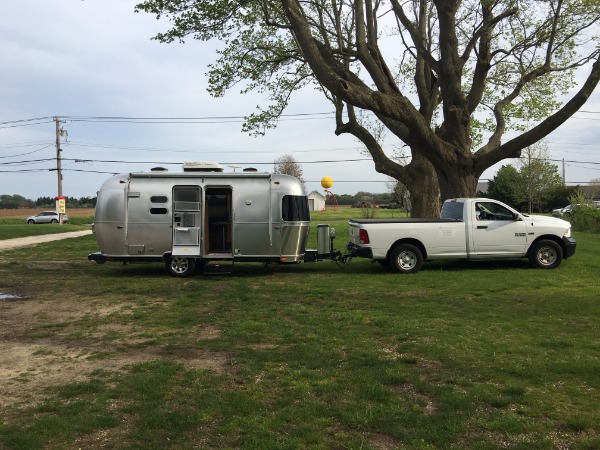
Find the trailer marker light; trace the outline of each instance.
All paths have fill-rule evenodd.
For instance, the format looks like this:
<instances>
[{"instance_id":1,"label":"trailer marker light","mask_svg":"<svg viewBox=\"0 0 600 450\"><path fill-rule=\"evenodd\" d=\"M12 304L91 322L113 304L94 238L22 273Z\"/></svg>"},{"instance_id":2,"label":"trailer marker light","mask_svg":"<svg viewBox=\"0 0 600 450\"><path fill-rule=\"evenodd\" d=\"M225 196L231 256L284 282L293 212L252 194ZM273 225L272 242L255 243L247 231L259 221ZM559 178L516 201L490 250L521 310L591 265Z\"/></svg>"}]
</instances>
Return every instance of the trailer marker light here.
<instances>
[{"instance_id":1,"label":"trailer marker light","mask_svg":"<svg viewBox=\"0 0 600 450\"><path fill-rule=\"evenodd\" d=\"M286 262L287 261L287 257L283 257L279 259L283 262Z\"/></svg>"}]
</instances>

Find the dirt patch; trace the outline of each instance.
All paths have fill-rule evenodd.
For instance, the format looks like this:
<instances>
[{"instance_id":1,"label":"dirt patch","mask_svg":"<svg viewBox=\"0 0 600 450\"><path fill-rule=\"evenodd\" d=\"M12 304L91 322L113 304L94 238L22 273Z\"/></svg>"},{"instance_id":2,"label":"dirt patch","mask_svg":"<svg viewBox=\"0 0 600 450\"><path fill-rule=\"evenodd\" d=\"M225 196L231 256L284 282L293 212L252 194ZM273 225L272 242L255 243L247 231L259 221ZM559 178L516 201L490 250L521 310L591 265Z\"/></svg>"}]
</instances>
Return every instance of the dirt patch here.
<instances>
[{"instance_id":1,"label":"dirt patch","mask_svg":"<svg viewBox=\"0 0 600 450\"><path fill-rule=\"evenodd\" d=\"M120 372L135 364L157 360L165 360L179 362L189 369L209 370L219 373L225 372L227 360L225 355L199 350L193 347L194 342L218 338L221 330L213 326L190 329L189 348L162 348L154 345L144 346L145 338L142 331L127 323L119 322L118 317L135 307L126 301L107 304L102 301L85 302L75 299L37 300L33 298L0 302L0 381L0 404L6 407L13 406L24 407L35 404L44 398L46 388L70 383L85 382L97 370ZM92 324L87 334L82 324L82 320ZM72 333L78 333L77 338L72 338ZM111 316L115 314L115 320L111 323Z\"/></svg>"}]
</instances>

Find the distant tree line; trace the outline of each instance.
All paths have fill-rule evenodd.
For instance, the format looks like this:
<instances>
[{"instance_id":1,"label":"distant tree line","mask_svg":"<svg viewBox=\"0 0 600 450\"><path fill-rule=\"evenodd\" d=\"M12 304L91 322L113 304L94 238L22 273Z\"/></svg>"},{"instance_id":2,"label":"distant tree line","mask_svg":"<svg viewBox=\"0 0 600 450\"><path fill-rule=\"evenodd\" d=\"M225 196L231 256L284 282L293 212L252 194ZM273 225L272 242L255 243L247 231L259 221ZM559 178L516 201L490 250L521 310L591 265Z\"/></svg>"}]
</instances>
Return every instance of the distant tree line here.
<instances>
[{"instance_id":1,"label":"distant tree line","mask_svg":"<svg viewBox=\"0 0 600 450\"><path fill-rule=\"evenodd\" d=\"M40 197L36 200L31 200L19 195L8 195L2 194L0 197L0 209L36 208L54 209L56 204L54 197ZM96 204L96 197L82 197L78 199L73 197L67 197L66 202L66 208L93 208Z\"/></svg>"},{"instance_id":2,"label":"distant tree line","mask_svg":"<svg viewBox=\"0 0 600 450\"><path fill-rule=\"evenodd\" d=\"M553 209L566 206L570 198L578 189L577 187L567 187L559 173L558 167L550 161L550 154L546 142L543 141L525 149L515 165L504 165L489 183L487 192L485 196L499 200L523 212L547 212Z\"/></svg>"}]
</instances>

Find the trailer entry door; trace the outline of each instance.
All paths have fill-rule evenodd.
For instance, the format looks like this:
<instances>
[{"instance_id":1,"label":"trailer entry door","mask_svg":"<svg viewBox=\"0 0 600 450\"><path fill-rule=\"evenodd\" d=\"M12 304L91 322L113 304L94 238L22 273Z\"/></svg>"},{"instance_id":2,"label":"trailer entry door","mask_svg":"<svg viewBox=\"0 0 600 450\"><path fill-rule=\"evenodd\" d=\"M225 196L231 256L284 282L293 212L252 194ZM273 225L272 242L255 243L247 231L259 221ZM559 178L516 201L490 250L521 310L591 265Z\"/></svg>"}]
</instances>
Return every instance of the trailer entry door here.
<instances>
[{"instance_id":1,"label":"trailer entry door","mask_svg":"<svg viewBox=\"0 0 600 450\"><path fill-rule=\"evenodd\" d=\"M205 187L205 213L206 217L205 230L205 243L208 247L207 256L214 255L232 255L232 187Z\"/></svg>"},{"instance_id":2,"label":"trailer entry door","mask_svg":"<svg viewBox=\"0 0 600 450\"><path fill-rule=\"evenodd\" d=\"M201 190L199 186L173 186L173 240L172 255L177 256L201 256Z\"/></svg>"}]
</instances>

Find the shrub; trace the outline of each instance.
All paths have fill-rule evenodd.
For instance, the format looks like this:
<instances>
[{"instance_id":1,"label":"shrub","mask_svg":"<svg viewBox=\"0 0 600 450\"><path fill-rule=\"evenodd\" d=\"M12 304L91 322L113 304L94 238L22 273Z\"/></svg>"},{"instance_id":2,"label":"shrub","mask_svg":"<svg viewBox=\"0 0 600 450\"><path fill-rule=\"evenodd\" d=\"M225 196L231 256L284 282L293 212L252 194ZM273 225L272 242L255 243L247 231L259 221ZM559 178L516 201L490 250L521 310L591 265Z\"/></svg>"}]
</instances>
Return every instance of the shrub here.
<instances>
[{"instance_id":1,"label":"shrub","mask_svg":"<svg viewBox=\"0 0 600 450\"><path fill-rule=\"evenodd\" d=\"M572 223L573 230L589 232L600 233L600 209L592 206L582 206L575 206L571 215L568 219Z\"/></svg>"},{"instance_id":2,"label":"shrub","mask_svg":"<svg viewBox=\"0 0 600 450\"><path fill-rule=\"evenodd\" d=\"M598 233L600 232L600 208L598 208L580 191L578 191L570 197L571 204L574 205L571 213L569 219L574 231L582 231Z\"/></svg>"}]
</instances>

